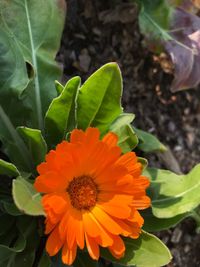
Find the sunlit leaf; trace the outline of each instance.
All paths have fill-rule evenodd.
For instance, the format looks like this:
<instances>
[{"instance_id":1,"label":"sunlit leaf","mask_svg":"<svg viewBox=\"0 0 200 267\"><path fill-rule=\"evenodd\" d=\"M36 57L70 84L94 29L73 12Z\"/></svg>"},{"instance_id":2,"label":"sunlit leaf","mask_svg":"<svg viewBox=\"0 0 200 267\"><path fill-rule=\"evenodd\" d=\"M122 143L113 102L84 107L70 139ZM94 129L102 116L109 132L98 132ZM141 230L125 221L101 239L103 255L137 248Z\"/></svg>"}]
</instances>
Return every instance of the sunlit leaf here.
<instances>
[{"instance_id":1,"label":"sunlit leaf","mask_svg":"<svg viewBox=\"0 0 200 267\"><path fill-rule=\"evenodd\" d=\"M103 250L101 255L107 259L112 260L110 261L121 263L127 266L131 266L135 265L138 267L157 267L165 265L169 263L171 259L172 258L170 253L166 246L156 237L148 233L144 232L143 231L139 238L134 240L135 239L125 238L124 240L126 248L126 251L124 257L118 260L115 259L108 251L107 249Z\"/></svg>"},{"instance_id":2,"label":"sunlit leaf","mask_svg":"<svg viewBox=\"0 0 200 267\"><path fill-rule=\"evenodd\" d=\"M181 214L189 212L196 208L200 203L200 196L199 192L200 188L200 165L196 165L188 174L184 175L178 175L174 173L167 170L164 170L147 168L144 173L151 179L151 184L149 190L149 194L152 200L152 210L154 215L159 218L169 218L174 217Z\"/></svg>"},{"instance_id":3,"label":"sunlit leaf","mask_svg":"<svg viewBox=\"0 0 200 267\"><path fill-rule=\"evenodd\" d=\"M50 144L56 144L60 142L64 139L65 139L66 133L70 131L76 127L76 100L77 92L79 88L80 84L80 77L75 77L68 81L68 82L58 97L53 100L47 112L45 119L45 126L46 130L47 138L48 139ZM57 84L57 88L60 88L60 84L59 87Z\"/></svg>"},{"instance_id":4,"label":"sunlit leaf","mask_svg":"<svg viewBox=\"0 0 200 267\"><path fill-rule=\"evenodd\" d=\"M42 135L40 130L36 129L33 129L25 127L18 127L17 130L18 134L19 133L27 147L30 152L32 161L34 164L36 166L43 161L47 152L47 146L45 141Z\"/></svg>"},{"instance_id":5,"label":"sunlit leaf","mask_svg":"<svg viewBox=\"0 0 200 267\"><path fill-rule=\"evenodd\" d=\"M135 148L138 142L138 139L130 124L133 120L135 116L134 115L134 114L123 113L112 123L109 130L117 134L118 138L118 144L121 148L123 153L129 152Z\"/></svg>"},{"instance_id":6,"label":"sunlit leaf","mask_svg":"<svg viewBox=\"0 0 200 267\"><path fill-rule=\"evenodd\" d=\"M20 177L16 178L18 179L13 180L13 198L16 205L19 210L24 213L29 215L36 216L41 215L45 215L41 202L41 195L34 189L33 185L24 179Z\"/></svg>"},{"instance_id":7,"label":"sunlit leaf","mask_svg":"<svg viewBox=\"0 0 200 267\"><path fill-rule=\"evenodd\" d=\"M78 107L77 108L77 112L78 128L85 129L89 126L94 126L99 128L102 133L105 133L108 129L111 123L122 113L121 103L122 86L122 82L121 73L117 64L115 63L108 63L102 67L89 77L88 80L84 83L80 89L77 100Z\"/></svg>"},{"instance_id":8,"label":"sunlit leaf","mask_svg":"<svg viewBox=\"0 0 200 267\"><path fill-rule=\"evenodd\" d=\"M5 161L1 159L0 160L0 175L6 175L12 177L17 176L21 175L20 174L18 170L15 165L14 165L11 163Z\"/></svg>"}]
</instances>

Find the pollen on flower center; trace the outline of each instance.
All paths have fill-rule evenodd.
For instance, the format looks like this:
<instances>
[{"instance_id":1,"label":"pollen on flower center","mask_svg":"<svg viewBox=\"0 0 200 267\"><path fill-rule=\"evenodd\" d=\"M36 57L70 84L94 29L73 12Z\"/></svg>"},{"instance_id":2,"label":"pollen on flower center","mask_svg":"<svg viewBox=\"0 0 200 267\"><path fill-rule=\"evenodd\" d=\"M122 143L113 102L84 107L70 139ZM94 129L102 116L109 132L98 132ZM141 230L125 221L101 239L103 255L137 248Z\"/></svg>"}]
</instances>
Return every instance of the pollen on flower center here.
<instances>
[{"instance_id":1,"label":"pollen on flower center","mask_svg":"<svg viewBox=\"0 0 200 267\"><path fill-rule=\"evenodd\" d=\"M69 193L70 197L71 203L75 208L79 210L84 209L89 209L96 205L96 201L97 203L98 188L96 184L93 179L89 176L82 176L78 177L75 177L69 184L67 191Z\"/></svg>"}]
</instances>

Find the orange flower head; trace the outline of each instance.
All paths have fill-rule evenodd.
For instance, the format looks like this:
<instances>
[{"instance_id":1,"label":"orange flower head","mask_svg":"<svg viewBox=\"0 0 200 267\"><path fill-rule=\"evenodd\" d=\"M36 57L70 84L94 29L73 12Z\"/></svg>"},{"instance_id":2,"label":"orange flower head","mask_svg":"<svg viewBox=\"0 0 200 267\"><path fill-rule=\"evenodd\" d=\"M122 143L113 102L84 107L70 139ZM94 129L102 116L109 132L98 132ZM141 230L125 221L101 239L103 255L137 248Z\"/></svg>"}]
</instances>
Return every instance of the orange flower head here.
<instances>
[{"instance_id":1,"label":"orange flower head","mask_svg":"<svg viewBox=\"0 0 200 267\"><path fill-rule=\"evenodd\" d=\"M89 253L93 259L98 260L99 256L99 246L108 248L112 255L117 258L123 257L125 250L125 246L121 236L133 238L138 238L143 224L143 219L137 210L146 209L150 204L150 200L146 195L145 190L148 186L149 182L147 178L141 175L142 167L133 151L122 155L120 148L117 145L118 137L113 133L107 133L101 141L98 128L88 128L85 132L77 129L73 130L70 138L70 142L64 141L58 145L55 150L51 150L46 156L46 162L41 163L38 167L39 176L37 177L34 185L37 191L43 193L42 202L46 215L45 228L45 233L49 235L46 245L46 249L50 256L56 255L61 248L62 250L62 261L66 264L72 264L76 256L77 247L82 249L86 246Z\"/></svg>"}]
</instances>

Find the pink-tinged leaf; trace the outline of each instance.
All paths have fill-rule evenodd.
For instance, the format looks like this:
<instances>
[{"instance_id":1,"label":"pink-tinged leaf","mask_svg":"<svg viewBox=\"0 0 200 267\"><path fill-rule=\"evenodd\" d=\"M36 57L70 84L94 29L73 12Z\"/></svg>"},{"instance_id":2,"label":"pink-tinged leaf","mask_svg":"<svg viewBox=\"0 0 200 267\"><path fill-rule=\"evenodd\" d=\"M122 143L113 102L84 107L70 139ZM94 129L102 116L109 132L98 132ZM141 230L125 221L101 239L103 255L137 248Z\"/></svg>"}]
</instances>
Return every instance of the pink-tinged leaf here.
<instances>
[{"instance_id":1,"label":"pink-tinged leaf","mask_svg":"<svg viewBox=\"0 0 200 267\"><path fill-rule=\"evenodd\" d=\"M200 82L200 18L194 14L187 11L194 1L176 0L157 0L153 1L149 0L140 0L141 8L139 19L140 27L142 32L145 36L150 50L154 52L160 52L164 50L169 54L171 60L174 65L174 79L171 86L171 91L175 92L181 90L197 86ZM195 1L196 5L199 1ZM179 4L181 8L177 7Z\"/></svg>"},{"instance_id":2,"label":"pink-tinged leaf","mask_svg":"<svg viewBox=\"0 0 200 267\"><path fill-rule=\"evenodd\" d=\"M200 82L200 22L200 18L185 11L181 9L176 9L172 23L171 28L171 32L172 40L163 43L166 50L169 54L173 63L175 68L174 77L171 88L173 92L180 90L189 88L197 86Z\"/></svg>"}]
</instances>

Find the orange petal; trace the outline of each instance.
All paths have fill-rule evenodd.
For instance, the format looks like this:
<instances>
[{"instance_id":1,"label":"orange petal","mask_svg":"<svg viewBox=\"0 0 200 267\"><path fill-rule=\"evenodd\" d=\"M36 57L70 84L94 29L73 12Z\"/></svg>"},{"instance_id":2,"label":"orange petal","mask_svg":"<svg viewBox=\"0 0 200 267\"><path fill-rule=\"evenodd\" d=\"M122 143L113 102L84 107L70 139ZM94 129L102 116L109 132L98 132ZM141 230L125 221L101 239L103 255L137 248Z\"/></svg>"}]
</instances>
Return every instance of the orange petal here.
<instances>
[{"instance_id":1,"label":"orange petal","mask_svg":"<svg viewBox=\"0 0 200 267\"><path fill-rule=\"evenodd\" d=\"M98 128L94 128L91 127L87 128L87 129L85 133L86 135L86 142L91 144L92 142L92 144L97 142L98 140L99 142L100 132Z\"/></svg>"},{"instance_id":2,"label":"orange petal","mask_svg":"<svg viewBox=\"0 0 200 267\"><path fill-rule=\"evenodd\" d=\"M65 215L62 219L59 225L59 233L63 240L67 240L68 246L70 249L75 241L76 241L80 248L83 249L84 247L84 231L82 219L82 213L79 211L71 207L69 207L68 210Z\"/></svg>"},{"instance_id":3,"label":"orange petal","mask_svg":"<svg viewBox=\"0 0 200 267\"><path fill-rule=\"evenodd\" d=\"M138 160L136 156L135 152L129 152L125 154L124 154L118 159L117 164L123 165L124 166L130 170L132 169L132 165L133 167L135 163L136 164Z\"/></svg>"},{"instance_id":4,"label":"orange petal","mask_svg":"<svg viewBox=\"0 0 200 267\"><path fill-rule=\"evenodd\" d=\"M59 191L64 191L67 185L68 181L64 176L58 174L58 172L55 172L51 171L37 177L35 181L34 186L38 192L47 193L51 193Z\"/></svg>"},{"instance_id":5,"label":"orange petal","mask_svg":"<svg viewBox=\"0 0 200 267\"><path fill-rule=\"evenodd\" d=\"M133 197L130 195L122 195L118 194L114 195L113 192L111 193L100 193L99 196L99 200L97 205L101 207L104 211L113 216L119 218L128 218L131 214L131 207L130 207L133 201Z\"/></svg>"},{"instance_id":6,"label":"orange petal","mask_svg":"<svg viewBox=\"0 0 200 267\"><path fill-rule=\"evenodd\" d=\"M63 194L48 194L42 197L42 204L47 215L48 220L50 220L51 224L56 224L62 217L66 211L69 205L66 193L61 193Z\"/></svg>"},{"instance_id":7,"label":"orange petal","mask_svg":"<svg viewBox=\"0 0 200 267\"><path fill-rule=\"evenodd\" d=\"M117 224L115 220L110 217L107 213L103 211L100 207L97 206L93 208L91 212L100 223L104 226L107 231L113 234L120 234L122 231L121 227Z\"/></svg>"},{"instance_id":8,"label":"orange petal","mask_svg":"<svg viewBox=\"0 0 200 267\"><path fill-rule=\"evenodd\" d=\"M65 243L62 250L62 259L63 263L67 264L68 265L72 265L73 261L74 262L76 255L77 249L77 245L74 243L72 248L70 250L68 247L67 243Z\"/></svg>"},{"instance_id":9,"label":"orange petal","mask_svg":"<svg viewBox=\"0 0 200 267\"><path fill-rule=\"evenodd\" d=\"M40 175L45 173L49 171L49 166L46 162L42 162L41 164L37 166L37 170Z\"/></svg>"},{"instance_id":10,"label":"orange petal","mask_svg":"<svg viewBox=\"0 0 200 267\"><path fill-rule=\"evenodd\" d=\"M125 250L125 246L123 241L119 236L115 236L113 237L114 241L113 245L109 247L109 250L114 257L118 259L122 257L123 257Z\"/></svg>"},{"instance_id":11,"label":"orange petal","mask_svg":"<svg viewBox=\"0 0 200 267\"><path fill-rule=\"evenodd\" d=\"M151 201L149 197L145 195L142 196L138 199L137 200L134 196L133 203L133 207L135 207L137 209L141 210L145 209L149 207L151 203Z\"/></svg>"},{"instance_id":12,"label":"orange petal","mask_svg":"<svg viewBox=\"0 0 200 267\"><path fill-rule=\"evenodd\" d=\"M102 140L102 142L106 143L109 147L112 147L117 146L118 138L118 136L114 133L110 132L106 134Z\"/></svg>"},{"instance_id":13,"label":"orange petal","mask_svg":"<svg viewBox=\"0 0 200 267\"><path fill-rule=\"evenodd\" d=\"M45 234L49 234L53 229L56 225L58 223L54 223L54 224L47 218L46 217L45 224Z\"/></svg>"},{"instance_id":14,"label":"orange petal","mask_svg":"<svg viewBox=\"0 0 200 267\"><path fill-rule=\"evenodd\" d=\"M60 238L58 230L58 228L57 226L49 236L46 243L46 249L48 253L50 256L54 256L59 251L63 244L63 243Z\"/></svg>"},{"instance_id":15,"label":"orange petal","mask_svg":"<svg viewBox=\"0 0 200 267\"><path fill-rule=\"evenodd\" d=\"M76 143L74 144L79 143L83 143L85 140L85 132L84 134L83 130L78 129L74 129L71 133L70 140L71 143Z\"/></svg>"},{"instance_id":16,"label":"orange petal","mask_svg":"<svg viewBox=\"0 0 200 267\"><path fill-rule=\"evenodd\" d=\"M91 212L83 212L83 223L85 232L89 235L89 236L94 238L99 236L101 240L102 243L106 246L112 245L113 241L110 234L105 230L103 226L99 223Z\"/></svg>"},{"instance_id":17,"label":"orange petal","mask_svg":"<svg viewBox=\"0 0 200 267\"><path fill-rule=\"evenodd\" d=\"M94 239L90 237L86 232L85 235L87 249L92 259L97 260L99 259L99 246L95 241Z\"/></svg>"}]
</instances>

